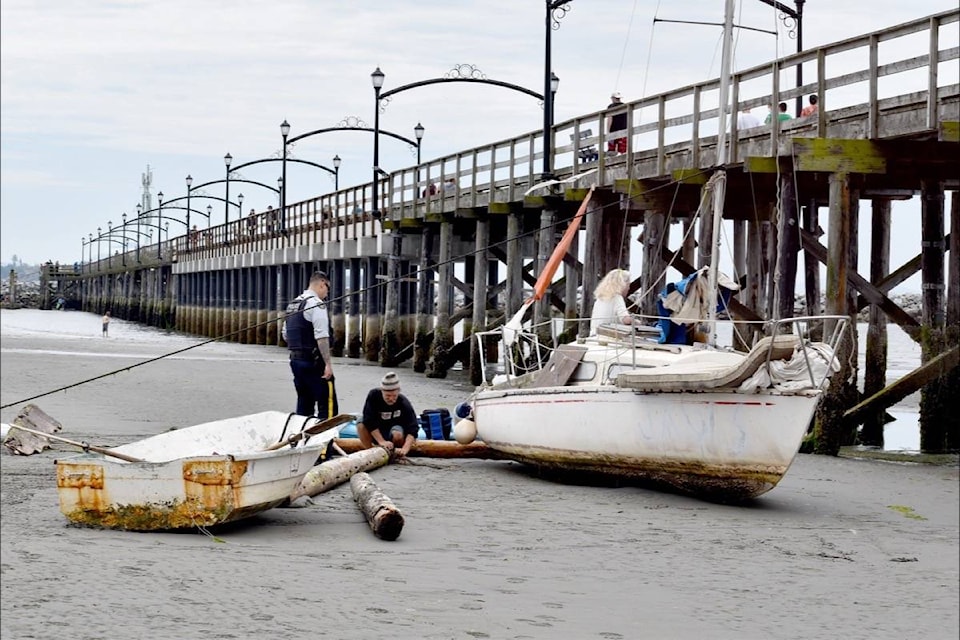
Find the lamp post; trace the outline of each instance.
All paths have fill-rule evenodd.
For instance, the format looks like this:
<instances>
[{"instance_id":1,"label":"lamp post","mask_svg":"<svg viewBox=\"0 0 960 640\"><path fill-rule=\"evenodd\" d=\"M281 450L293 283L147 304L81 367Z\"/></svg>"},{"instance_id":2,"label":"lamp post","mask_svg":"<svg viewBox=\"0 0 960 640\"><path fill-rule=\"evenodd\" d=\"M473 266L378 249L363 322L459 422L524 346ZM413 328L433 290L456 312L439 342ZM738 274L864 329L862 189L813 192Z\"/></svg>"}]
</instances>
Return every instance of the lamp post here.
<instances>
[{"instance_id":1,"label":"lamp post","mask_svg":"<svg viewBox=\"0 0 960 640\"><path fill-rule=\"evenodd\" d=\"M125 254L126 256L127 247L126 240L127 242L126 234L127 214L124 212L122 215L122 231L123 229L122 238L122 244L123 248L122 259L122 266L126 267Z\"/></svg>"},{"instance_id":2,"label":"lamp post","mask_svg":"<svg viewBox=\"0 0 960 640\"><path fill-rule=\"evenodd\" d=\"M335 191L339 191L339 169L341 165L342 161L339 155L335 155L333 159L333 163L335 171Z\"/></svg>"},{"instance_id":3,"label":"lamp post","mask_svg":"<svg viewBox=\"0 0 960 640\"><path fill-rule=\"evenodd\" d=\"M417 154L417 165L419 166L421 162L421 144L425 131L425 129L419 121L414 128L415 138L417 142L416 148Z\"/></svg>"},{"instance_id":4,"label":"lamp post","mask_svg":"<svg viewBox=\"0 0 960 640\"><path fill-rule=\"evenodd\" d=\"M187 233L189 234L191 229L190 220L191 207L190 206L191 193L191 189L193 182L192 176L188 174L189 175L185 178L185 182L187 187L187 200L186 223Z\"/></svg>"},{"instance_id":5,"label":"lamp post","mask_svg":"<svg viewBox=\"0 0 960 640\"><path fill-rule=\"evenodd\" d=\"M102 228L98 226L97 231L97 243L98 247L97 251L98 259L98 273L100 269L99 263L101 260L101 244Z\"/></svg>"},{"instance_id":6,"label":"lamp post","mask_svg":"<svg viewBox=\"0 0 960 640\"><path fill-rule=\"evenodd\" d=\"M385 79L385 75L378 66L371 75L371 79L375 94L374 135L373 165L372 170L373 175L372 192L372 214L375 219L379 219L380 215L378 197L379 199L379 129L380 95Z\"/></svg>"},{"instance_id":7,"label":"lamp post","mask_svg":"<svg viewBox=\"0 0 960 640\"><path fill-rule=\"evenodd\" d=\"M136 206L137 214L137 237L136 256L136 260L139 265L140 263L140 222L142 209L142 205L138 203Z\"/></svg>"},{"instance_id":8,"label":"lamp post","mask_svg":"<svg viewBox=\"0 0 960 640\"><path fill-rule=\"evenodd\" d=\"M278 185L278 206L282 212L282 204L283 202L282 197L284 181L283 177L278 177L277 183Z\"/></svg>"},{"instance_id":9,"label":"lamp post","mask_svg":"<svg viewBox=\"0 0 960 640\"><path fill-rule=\"evenodd\" d=\"M211 224L212 210L212 205L207 204L207 212L208 228L209 228Z\"/></svg>"},{"instance_id":10,"label":"lamp post","mask_svg":"<svg viewBox=\"0 0 960 640\"><path fill-rule=\"evenodd\" d=\"M88 240L87 244L88 250L88 272L92 272L92 256L93 234L89 232L88 236Z\"/></svg>"},{"instance_id":11,"label":"lamp post","mask_svg":"<svg viewBox=\"0 0 960 640\"><path fill-rule=\"evenodd\" d=\"M158 261L161 260L161 241L162 239L159 232L160 228L160 223L162 219L163 193L162 191L158 193L158 226L157 224L158 232L158 236L157 257Z\"/></svg>"},{"instance_id":12,"label":"lamp post","mask_svg":"<svg viewBox=\"0 0 960 640\"><path fill-rule=\"evenodd\" d=\"M237 197L238 203L238 236L239 234L239 230L241 225L243 214L242 204L244 199L243 193L239 193ZM227 230L227 235L229 235L229 230Z\"/></svg>"},{"instance_id":13,"label":"lamp post","mask_svg":"<svg viewBox=\"0 0 960 640\"><path fill-rule=\"evenodd\" d=\"M285 230L286 185L287 141L291 126L285 119L280 126L282 138L282 183L280 189L280 204L281 228Z\"/></svg>"},{"instance_id":14,"label":"lamp post","mask_svg":"<svg viewBox=\"0 0 960 640\"><path fill-rule=\"evenodd\" d=\"M552 73L551 52L551 35L555 19L553 13L557 10L564 11L570 0L545 0L545 50L544 83L543 156L543 180L553 179L551 162L552 148L553 99L560 80Z\"/></svg>"},{"instance_id":15,"label":"lamp post","mask_svg":"<svg viewBox=\"0 0 960 640\"><path fill-rule=\"evenodd\" d=\"M224 157L224 161L226 169L225 194L225 226L229 221L229 190L230 168L231 163L233 158L229 152Z\"/></svg>"}]
</instances>

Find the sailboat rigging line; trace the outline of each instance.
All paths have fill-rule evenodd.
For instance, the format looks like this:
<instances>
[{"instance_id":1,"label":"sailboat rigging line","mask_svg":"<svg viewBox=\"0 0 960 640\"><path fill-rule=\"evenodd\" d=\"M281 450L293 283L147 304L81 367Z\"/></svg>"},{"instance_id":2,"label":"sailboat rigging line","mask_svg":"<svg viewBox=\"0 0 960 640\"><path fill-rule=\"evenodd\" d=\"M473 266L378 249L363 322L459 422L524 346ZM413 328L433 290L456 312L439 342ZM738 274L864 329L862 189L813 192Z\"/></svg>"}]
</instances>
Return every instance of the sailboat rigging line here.
<instances>
[{"instance_id":1,"label":"sailboat rigging line","mask_svg":"<svg viewBox=\"0 0 960 640\"><path fill-rule=\"evenodd\" d=\"M285 319L289 314L281 312L276 316L264 321L246 326L155 357L149 358L140 362L38 394L16 401L0 405L0 409L6 409L74 388L168 358L214 342L218 342L258 327L270 325ZM455 264L460 259L507 244L515 238L510 238L489 245L482 249L465 252L444 262L431 262L428 271L444 264ZM392 280L386 279L373 285L350 292L336 298L327 299L328 305L332 302L345 300L354 295L361 295L389 284ZM418 265L400 275L396 280L403 281L419 275L420 269ZM619 201L598 206L591 211L584 212L583 217L601 212L608 207L619 206ZM652 192L678 184L680 181L673 180L647 190ZM541 230L538 228L518 235L517 238L538 234ZM552 226L557 226L565 221L555 221Z\"/></svg>"},{"instance_id":2,"label":"sailboat rigging line","mask_svg":"<svg viewBox=\"0 0 960 640\"><path fill-rule=\"evenodd\" d=\"M615 89L619 88L620 79L622 72L626 55L628 43L629 43L633 20L636 12L637 0L634 0L633 8L628 22L626 35L625 37L620 60L614 85Z\"/></svg>"}]
</instances>

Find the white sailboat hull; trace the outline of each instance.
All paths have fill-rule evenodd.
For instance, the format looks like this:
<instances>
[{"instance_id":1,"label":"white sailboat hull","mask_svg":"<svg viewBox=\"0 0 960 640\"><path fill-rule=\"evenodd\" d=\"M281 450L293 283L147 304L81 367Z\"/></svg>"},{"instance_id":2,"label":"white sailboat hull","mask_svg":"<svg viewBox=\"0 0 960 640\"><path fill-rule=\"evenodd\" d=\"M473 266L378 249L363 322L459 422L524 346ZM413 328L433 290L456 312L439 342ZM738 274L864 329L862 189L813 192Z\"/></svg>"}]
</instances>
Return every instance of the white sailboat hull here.
<instances>
[{"instance_id":1,"label":"white sailboat hull","mask_svg":"<svg viewBox=\"0 0 960 640\"><path fill-rule=\"evenodd\" d=\"M774 487L785 474L797 452L817 404L820 393L814 390L798 393L763 392L748 394L726 391L648 393L612 386L558 387L480 391L472 400L479 437L489 446L514 459L550 468L587 471L654 481L690 493L721 500L741 500L762 494Z\"/></svg>"},{"instance_id":2,"label":"white sailboat hull","mask_svg":"<svg viewBox=\"0 0 960 640\"><path fill-rule=\"evenodd\" d=\"M324 446L339 433L338 427L310 437L305 444L266 451L267 447L317 423L316 419L276 412L264 412L170 431L110 450L145 461L129 462L103 455L90 453L57 460L57 482L61 511L71 522L106 528L147 531L208 526L242 519L279 505L286 500L305 474L313 467Z\"/></svg>"}]
</instances>

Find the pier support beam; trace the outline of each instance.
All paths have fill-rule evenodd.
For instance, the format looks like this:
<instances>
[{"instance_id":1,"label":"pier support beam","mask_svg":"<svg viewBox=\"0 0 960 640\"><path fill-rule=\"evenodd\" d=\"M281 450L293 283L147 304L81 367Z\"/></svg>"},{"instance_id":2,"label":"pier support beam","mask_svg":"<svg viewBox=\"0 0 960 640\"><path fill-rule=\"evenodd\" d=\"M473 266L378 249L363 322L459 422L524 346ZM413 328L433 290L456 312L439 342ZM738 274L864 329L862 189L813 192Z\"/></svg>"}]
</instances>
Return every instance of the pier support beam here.
<instances>
[{"instance_id":1,"label":"pier support beam","mask_svg":"<svg viewBox=\"0 0 960 640\"><path fill-rule=\"evenodd\" d=\"M445 220L440 224L439 253L437 311L434 339L431 358L426 375L431 378L445 378L449 367L449 354L453 344L453 334L450 326L452 282L453 278L453 265L451 261L453 234L453 226L451 221Z\"/></svg>"},{"instance_id":2,"label":"pier support beam","mask_svg":"<svg viewBox=\"0 0 960 640\"><path fill-rule=\"evenodd\" d=\"M379 356L381 366L388 367L394 367L399 361L398 355L402 347L399 340L400 332L399 314L400 298L400 268L403 239L403 233L398 229L394 229L391 234L392 246L388 261L386 288L386 305Z\"/></svg>"},{"instance_id":3,"label":"pier support beam","mask_svg":"<svg viewBox=\"0 0 960 640\"><path fill-rule=\"evenodd\" d=\"M424 228L421 240L421 250L417 280L416 323L414 341L414 355L413 368L415 372L421 373L425 372L428 364L431 341L431 333L433 329L433 311L432 304L434 297L433 249L435 230L434 225L428 225Z\"/></svg>"},{"instance_id":4,"label":"pier support beam","mask_svg":"<svg viewBox=\"0 0 960 640\"><path fill-rule=\"evenodd\" d=\"M780 175L780 191L777 234L778 244L775 279L776 285L774 315L776 319L794 318L794 307L797 267L797 255L799 248L799 225L794 176L793 172L785 172Z\"/></svg>"},{"instance_id":5,"label":"pier support beam","mask_svg":"<svg viewBox=\"0 0 960 640\"><path fill-rule=\"evenodd\" d=\"M855 197L855 192L851 192L849 174L839 172L829 175L829 218L826 298L828 315L849 315L853 312L848 306L847 277L849 253L851 200ZM845 409L856 404L856 387L846 382L851 372L849 360L854 347L853 332L847 331L839 342L836 356L842 368L832 375L816 413L814 453L837 456L841 445L847 438L843 415ZM835 327L831 321L825 328L825 336L829 336Z\"/></svg>"},{"instance_id":6,"label":"pier support beam","mask_svg":"<svg viewBox=\"0 0 960 640\"><path fill-rule=\"evenodd\" d=\"M869 323L867 333L864 379L864 396L869 397L886 387L887 355L888 351L887 316L877 305L871 305L869 311ZM889 274L891 207L890 199L872 199L872 216L870 278L871 283L878 285ZM884 442L885 410L877 410L865 416L859 440L862 445L882 447Z\"/></svg>"},{"instance_id":7,"label":"pier support beam","mask_svg":"<svg viewBox=\"0 0 960 640\"><path fill-rule=\"evenodd\" d=\"M922 185L921 231L922 323L923 332L921 358L924 364L946 349L944 279L944 195L941 183L934 181L924 181ZM920 413L920 449L926 453L940 453L946 450L948 431L957 429L957 411L949 411L949 377L945 371L943 375L921 388ZM952 423L952 429L948 429L948 423Z\"/></svg>"},{"instance_id":8,"label":"pier support beam","mask_svg":"<svg viewBox=\"0 0 960 640\"><path fill-rule=\"evenodd\" d=\"M470 339L470 377L472 385L479 386L483 379L484 358L477 339L475 335L483 331L486 325L486 285L488 273L489 222L487 218L481 217L476 220L475 243L475 256L473 284L473 298L472 331L470 336L464 336Z\"/></svg>"},{"instance_id":9,"label":"pier support beam","mask_svg":"<svg viewBox=\"0 0 960 640\"><path fill-rule=\"evenodd\" d=\"M362 282L361 277L362 263L360 258L351 258L349 273L349 305L347 319L347 356L351 358L359 358L361 351L361 294Z\"/></svg>"}]
</instances>

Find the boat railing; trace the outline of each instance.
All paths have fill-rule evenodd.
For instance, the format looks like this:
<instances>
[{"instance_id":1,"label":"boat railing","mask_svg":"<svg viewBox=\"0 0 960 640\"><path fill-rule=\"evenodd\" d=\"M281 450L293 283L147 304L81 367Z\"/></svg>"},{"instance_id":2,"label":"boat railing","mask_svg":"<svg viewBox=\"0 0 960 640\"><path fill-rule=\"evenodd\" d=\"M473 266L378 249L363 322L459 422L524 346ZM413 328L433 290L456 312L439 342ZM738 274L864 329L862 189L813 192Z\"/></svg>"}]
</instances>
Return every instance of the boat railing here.
<instances>
[{"instance_id":1,"label":"boat railing","mask_svg":"<svg viewBox=\"0 0 960 640\"><path fill-rule=\"evenodd\" d=\"M799 351L802 355L811 387L818 390L822 389L831 372L835 367L837 351L841 341L850 327L850 317L842 315L819 315L817 316L801 316L771 321L769 335L776 336L794 334L802 341ZM824 373L818 380L815 371L810 360L811 348L822 355L829 364ZM771 373L773 343L771 341L765 365L769 376Z\"/></svg>"}]
</instances>

